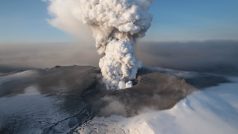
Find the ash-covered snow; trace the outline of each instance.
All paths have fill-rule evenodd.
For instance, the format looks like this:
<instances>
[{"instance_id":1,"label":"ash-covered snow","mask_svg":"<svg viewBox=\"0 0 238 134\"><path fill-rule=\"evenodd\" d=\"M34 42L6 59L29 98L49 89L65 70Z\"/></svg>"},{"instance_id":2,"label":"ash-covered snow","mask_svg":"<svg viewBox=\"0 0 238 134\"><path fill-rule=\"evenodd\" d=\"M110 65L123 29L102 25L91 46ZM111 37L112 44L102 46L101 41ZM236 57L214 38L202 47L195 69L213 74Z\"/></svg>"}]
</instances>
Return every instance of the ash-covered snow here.
<instances>
[{"instance_id":1,"label":"ash-covered snow","mask_svg":"<svg viewBox=\"0 0 238 134\"><path fill-rule=\"evenodd\" d=\"M17 73L11 73L0 76L0 133L4 134L8 133L17 134L21 133L25 134L58 133L66 133L74 131L76 133L113 133L117 134L126 133L137 134L135 133L162 134L182 134L201 133L208 134L212 133L221 134L236 134L238 126L238 78L191 72L170 70L161 68L158 70L142 70L139 75L140 79L137 84L130 89L122 90L102 90L98 80L99 69L87 66L76 66L62 67L58 66L51 69L25 71ZM195 81L198 87L203 87L206 89L193 90L192 86Z\"/></svg>"},{"instance_id":2,"label":"ash-covered snow","mask_svg":"<svg viewBox=\"0 0 238 134\"><path fill-rule=\"evenodd\" d=\"M102 134L100 133L129 134L191 134L238 134L238 83L237 78L232 78L232 83L221 84L217 86L207 88L207 89L195 92L184 99L176 105L171 109L162 111L150 111L130 118L114 115L107 117L95 117L93 120L78 128L75 133L87 134L92 132Z\"/></svg>"}]
</instances>

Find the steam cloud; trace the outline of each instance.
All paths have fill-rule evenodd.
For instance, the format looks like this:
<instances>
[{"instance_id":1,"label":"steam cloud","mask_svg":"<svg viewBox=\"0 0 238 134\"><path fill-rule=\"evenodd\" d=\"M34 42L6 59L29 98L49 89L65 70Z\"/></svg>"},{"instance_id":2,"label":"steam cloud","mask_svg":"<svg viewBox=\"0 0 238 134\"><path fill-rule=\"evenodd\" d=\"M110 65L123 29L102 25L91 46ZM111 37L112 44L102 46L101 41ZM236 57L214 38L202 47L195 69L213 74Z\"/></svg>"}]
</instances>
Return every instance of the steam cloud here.
<instances>
[{"instance_id":1,"label":"steam cloud","mask_svg":"<svg viewBox=\"0 0 238 134\"><path fill-rule=\"evenodd\" d=\"M82 27L81 22L88 25L91 29L96 42L96 46L98 53L102 56L99 62L99 66L101 70L104 82L106 83L108 89L119 89L128 88L132 86L132 80L136 78L137 72L141 65L140 61L138 61L135 55L134 48L137 38L143 37L150 26L153 17L149 14L148 10L152 0L66 0L50 0L50 5L49 9L51 13L54 17L50 22L55 26L67 31L74 33Z\"/></svg>"}]
</instances>

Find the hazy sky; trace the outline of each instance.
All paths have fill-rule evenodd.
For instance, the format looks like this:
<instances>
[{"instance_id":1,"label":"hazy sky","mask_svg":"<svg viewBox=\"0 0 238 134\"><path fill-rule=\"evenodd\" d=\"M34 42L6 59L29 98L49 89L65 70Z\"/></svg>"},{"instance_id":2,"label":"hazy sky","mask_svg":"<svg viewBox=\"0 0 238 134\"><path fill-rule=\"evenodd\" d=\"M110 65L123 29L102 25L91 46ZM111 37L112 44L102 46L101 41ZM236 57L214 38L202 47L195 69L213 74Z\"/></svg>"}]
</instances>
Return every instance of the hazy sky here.
<instances>
[{"instance_id":1,"label":"hazy sky","mask_svg":"<svg viewBox=\"0 0 238 134\"><path fill-rule=\"evenodd\" d=\"M154 16L153 24L146 37L145 40L162 41L170 41L213 40L217 39L234 40L238 40L238 0L155 0L151 10ZM31 42L68 42L74 40L71 36L49 25L47 21L49 17L47 9L47 3L42 2L42 0L0 0L0 43Z\"/></svg>"}]
</instances>

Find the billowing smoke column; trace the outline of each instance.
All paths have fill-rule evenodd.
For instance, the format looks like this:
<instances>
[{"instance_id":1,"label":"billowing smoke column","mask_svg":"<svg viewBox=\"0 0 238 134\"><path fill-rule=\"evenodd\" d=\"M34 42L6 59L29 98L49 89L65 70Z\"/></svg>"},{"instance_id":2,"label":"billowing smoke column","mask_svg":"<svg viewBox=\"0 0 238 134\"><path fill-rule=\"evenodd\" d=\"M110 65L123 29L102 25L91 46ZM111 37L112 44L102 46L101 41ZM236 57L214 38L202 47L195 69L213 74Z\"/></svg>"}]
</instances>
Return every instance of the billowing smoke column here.
<instances>
[{"instance_id":1,"label":"billowing smoke column","mask_svg":"<svg viewBox=\"0 0 238 134\"><path fill-rule=\"evenodd\" d=\"M60 8L69 8L65 9L75 20L79 20L88 25L89 25L93 33L93 35L96 41L96 47L98 52L101 56L99 63L104 82L106 83L108 89L119 89L128 88L132 86L132 80L136 78L137 71L141 65L137 59L135 55L134 48L137 38L143 37L145 33L150 26L152 20L152 16L148 12L149 5L151 4L151 0L50 0L50 11L55 17L53 21L58 21L63 18L61 14L65 15ZM61 21L61 24L57 26L62 28L65 21Z\"/></svg>"}]
</instances>

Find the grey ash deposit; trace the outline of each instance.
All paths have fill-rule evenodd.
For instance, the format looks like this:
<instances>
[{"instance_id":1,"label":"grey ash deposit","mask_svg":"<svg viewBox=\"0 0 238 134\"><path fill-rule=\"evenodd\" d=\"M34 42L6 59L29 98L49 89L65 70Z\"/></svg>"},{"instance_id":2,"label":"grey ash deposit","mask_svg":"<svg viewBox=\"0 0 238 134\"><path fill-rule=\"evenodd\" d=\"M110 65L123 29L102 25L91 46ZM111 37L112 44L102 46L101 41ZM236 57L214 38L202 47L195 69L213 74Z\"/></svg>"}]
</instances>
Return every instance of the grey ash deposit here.
<instances>
[{"instance_id":1,"label":"grey ash deposit","mask_svg":"<svg viewBox=\"0 0 238 134\"><path fill-rule=\"evenodd\" d=\"M149 109L158 110L170 109L178 102L197 89L192 85L196 82L196 87L202 86L207 87L218 83L229 82L217 76L210 76L202 77L203 75L180 76L175 73L158 70L143 69L139 71L136 81L134 81L135 85L131 88L120 90L107 90L101 80L101 76L99 68L88 66L70 66L64 67L59 66L49 69L36 70L37 69L14 73L6 74L0 77L0 133L4 134L11 133L60 133L70 132L77 127L97 116L101 117L113 115L119 115L129 117L145 112ZM208 83L204 84L205 79L215 79L210 84Z\"/></svg>"}]
</instances>

